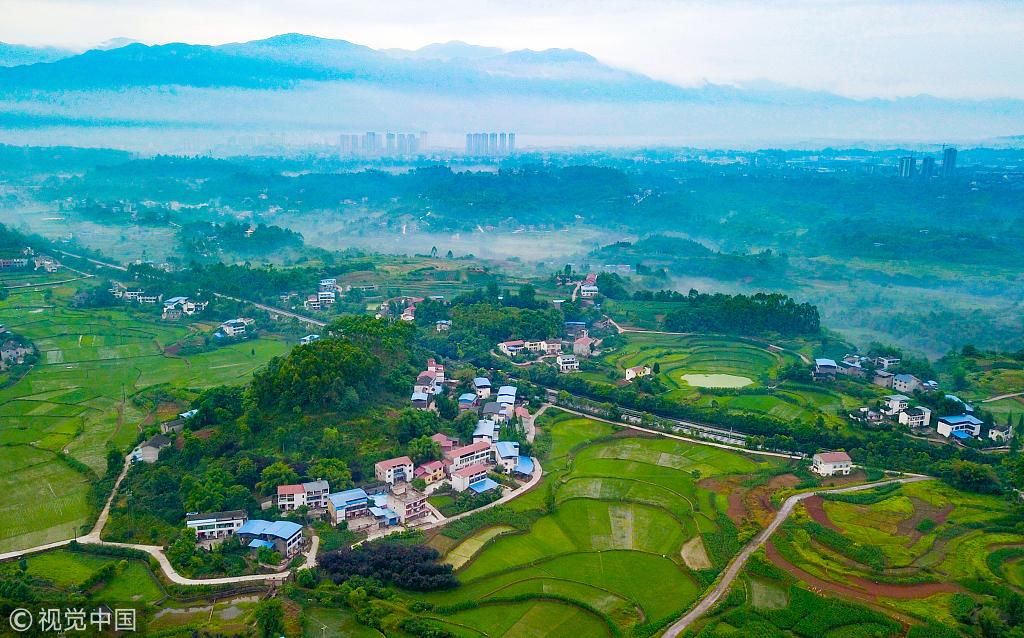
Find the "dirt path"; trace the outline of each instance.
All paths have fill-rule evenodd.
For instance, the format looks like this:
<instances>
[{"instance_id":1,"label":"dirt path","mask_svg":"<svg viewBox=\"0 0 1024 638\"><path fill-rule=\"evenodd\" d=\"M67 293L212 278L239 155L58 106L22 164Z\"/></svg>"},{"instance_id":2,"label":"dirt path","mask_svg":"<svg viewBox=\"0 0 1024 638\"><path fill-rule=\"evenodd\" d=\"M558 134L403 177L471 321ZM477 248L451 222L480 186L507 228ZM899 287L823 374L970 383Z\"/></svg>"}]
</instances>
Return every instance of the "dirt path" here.
<instances>
[{"instance_id":1,"label":"dirt path","mask_svg":"<svg viewBox=\"0 0 1024 638\"><path fill-rule=\"evenodd\" d=\"M729 564L719 579L715 587L686 614L667 629L663 636L667 638L678 638L691 624L702 616L709 610L727 593L733 582L753 553L768 541L771 536L788 518L798 503L821 493L840 493L855 492L874 488L880 485L892 483L907 483L930 480L931 477L915 475L906 478L894 479L861 485L803 493L790 496L784 503L770 524L752 539Z\"/></svg>"},{"instance_id":2,"label":"dirt path","mask_svg":"<svg viewBox=\"0 0 1024 638\"><path fill-rule=\"evenodd\" d=\"M981 400L981 403L985 403L998 401L1003 399L1012 398L1020 396L1024 396L1024 392L1018 392L1014 393L1010 393L1001 395L994 396L986 399Z\"/></svg>"},{"instance_id":3,"label":"dirt path","mask_svg":"<svg viewBox=\"0 0 1024 638\"><path fill-rule=\"evenodd\" d=\"M843 530L836 525L829 517L825 511L823 506L824 500L819 496L814 496L805 500L804 504L805 508L812 519L819 524L842 534Z\"/></svg>"}]
</instances>

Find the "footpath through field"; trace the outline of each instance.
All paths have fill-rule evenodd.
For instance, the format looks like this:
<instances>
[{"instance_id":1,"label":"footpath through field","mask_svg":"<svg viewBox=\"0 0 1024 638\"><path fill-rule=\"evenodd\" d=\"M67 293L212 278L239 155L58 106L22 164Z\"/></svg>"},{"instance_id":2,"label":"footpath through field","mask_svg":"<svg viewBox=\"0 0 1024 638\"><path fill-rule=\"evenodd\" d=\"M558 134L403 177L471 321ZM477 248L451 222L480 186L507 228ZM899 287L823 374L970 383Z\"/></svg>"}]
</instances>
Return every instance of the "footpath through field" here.
<instances>
[{"instance_id":1,"label":"footpath through field","mask_svg":"<svg viewBox=\"0 0 1024 638\"><path fill-rule=\"evenodd\" d=\"M843 493L861 491L892 483L908 483L931 480L929 476L915 475L904 478L894 479L847 487L824 490L818 490L794 495L786 499L779 511L769 525L752 539L729 564L723 573L714 589L686 614L667 629L663 635L664 638L677 638L695 621L715 605L730 588L734 580L754 552L762 546L790 515L798 503L813 496L830 493Z\"/></svg>"}]
</instances>

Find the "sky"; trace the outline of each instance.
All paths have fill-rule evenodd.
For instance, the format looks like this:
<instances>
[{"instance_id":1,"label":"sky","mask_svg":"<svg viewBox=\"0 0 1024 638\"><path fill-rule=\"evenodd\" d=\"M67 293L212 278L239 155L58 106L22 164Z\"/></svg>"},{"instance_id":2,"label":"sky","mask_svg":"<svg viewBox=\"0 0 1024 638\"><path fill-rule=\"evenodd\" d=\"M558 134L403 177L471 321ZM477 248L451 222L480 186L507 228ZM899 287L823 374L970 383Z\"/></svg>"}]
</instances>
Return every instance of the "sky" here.
<instances>
[{"instance_id":1,"label":"sky","mask_svg":"<svg viewBox=\"0 0 1024 638\"><path fill-rule=\"evenodd\" d=\"M376 48L411 48L453 40L508 49L574 48L590 53L603 62L684 86L711 83L745 85L763 81L857 97L898 97L925 94L953 98L1024 98L1024 0L586 0L430 0L244 0L0 0L0 42L85 48L113 37L129 37L148 43L184 42L213 44L249 40L289 32L344 39Z\"/></svg>"}]
</instances>

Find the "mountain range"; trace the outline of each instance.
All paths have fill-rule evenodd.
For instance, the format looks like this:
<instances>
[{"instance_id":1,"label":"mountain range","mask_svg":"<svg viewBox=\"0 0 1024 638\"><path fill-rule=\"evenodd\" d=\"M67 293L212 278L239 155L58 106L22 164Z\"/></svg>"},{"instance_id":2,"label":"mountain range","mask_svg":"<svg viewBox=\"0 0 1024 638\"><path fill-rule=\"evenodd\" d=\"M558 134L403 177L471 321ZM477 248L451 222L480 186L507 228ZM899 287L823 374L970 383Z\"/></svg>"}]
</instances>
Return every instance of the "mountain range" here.
<instances>
[{"instance_id":1,"label":"mountain range","mask_svg":"<svg viewBox=\"0 0 1024 638\"><path fill-rule=\"evenodd\" d=\"M948 100L925 96L892 100L857 100L828 93L762 83L740 87L710 84L685 88L605 64L586 53L570 49L508 51L458 42L429 45L418 50L376 49L346 41L298 34L285 34L261 40L220 45L169 44L147 45L121 39L82 53L0 44L0 126L15 130L0 134L0 141L31 141L54 133L57 126L73 138L99 126L130 137L140 128L179 129L206 130L205 135L276 132L318 139L348 130L428 130L450 134L454 141L466 130L514 129L547 143L657 141L668 143L737 140L793 142L810 139L876 139L915 140L1012 136L1024 129L1024 102L1015 100Z\"/></svg>"}]
</instances>

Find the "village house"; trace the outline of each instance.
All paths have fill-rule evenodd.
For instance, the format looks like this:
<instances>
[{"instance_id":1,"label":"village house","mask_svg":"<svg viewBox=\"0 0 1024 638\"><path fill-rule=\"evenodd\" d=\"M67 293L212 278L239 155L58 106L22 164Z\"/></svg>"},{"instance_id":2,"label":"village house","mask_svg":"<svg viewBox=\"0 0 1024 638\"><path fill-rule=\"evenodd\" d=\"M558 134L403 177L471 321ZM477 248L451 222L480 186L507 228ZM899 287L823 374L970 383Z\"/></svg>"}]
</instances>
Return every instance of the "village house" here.
<instances>
[{"instance_id":1,"label":"village house","mask_svg":"<svg viewBox=\"0 0 1024 638\"><path fill-rule=\"evenodd\" d=\"M321 308L335 304L336 300L336 293L332 291L321 291L317 293L317 300L319 303Z\"/></svg>"},{"instance_id":2,"label":"village house","mask_svg":"<svg viewBox=\"0 0 1024 638\"><path fill-rule=\"evenodd\" d=\"M887 371L900 365L901 359L896 357L886 356L879 356L874 359L874 362L877 368Z\"/></svg>"},{"instance_id":3,"label":"village house","mask_svg":"<svg viewBox=\"0 0 1024 638\"><path fill-rule=\"evenodd\" d=\"M858 378L863 378L866 376L866 372L860 363L855 361L852 362L844 360L836 362L838 374Z\"/></svg>"},{"instance_id":4,"label":"village house","mask_svg":"<svg viewBox=\"0 0 1024 638\"><path fill-rule=\"evenodd\" d=\"M0 361L6 366L24 364L25 357L34 353L33 346L11 339L4 342L0 349Z\"/></svg>"},{"instance_id":5,"label":"village house","mask_svg":"<svg viewBox=\"0 0 1024 638\"><path fill-rule=\"evenodd\" d=\"M479 400L483 400L488 399L491 395L491 384L488 378L482 377L476 377L474 380L474 386L476 394Z\"/></svg>"},{"instance_id":6,"label":"village house","mask_svg":"<svg viewBox=\"0 0 1024 638\"><path fill-rule=\"evenodd\" d=\"M833 359L825 358L816 358L812 372L812 377L817 380L830 379L834 379L839 370L837 363Z\"/></svg>"},{"instance_id":7,"label":"village house","mask_svg":"<svg viewBox=\"0 0 1024 638\"><path fill-rule=\"evenodd\" d=\"M917 390L922 389L923 383L920 379L913 375L909 374L896 374L893 378L893 389L898 392L907 393L912 393Z\"/></svg>"},{"instance_id":8,"label":"village house","mask_svg":"<svg viewBox=\"0 0 1024 638\"><path fill-rule=\"evenodd\" d=\"M446 461L450 472L472 465L481 464L490 464L492 461L492 447L489 441L478 441L462 447L456 448L445 454Z\"/></svg>"},{"instance_id":9,"label":"village house","mask_svg":"<svg viewBox=\"0 0 1024 638\"><path fill-rule=\"evenodd\" d=\"M317 295L309 295L302 304L306 310L319 311L321 310L321 304L319 299Z\"/></svg>"},{"instance_id":10,"label":"village house","mask_svg":"<svg viewBox=\"0 0 1024 638\"><path fill-rule=\"evenodd\" d=\"M375 463L374 469L375 477L378 481L384 482L392 486L400 482L406 482L412 480L413 476L414 465L410 457L406 456L402 456Z\"/></svg>"},{"instance_id":11,"label":"village house","mask_svg":"<svg viewBox=\"0 0 1024 638\"><path fill-rule=\"evenodd\" d=\"M815 454L812 459L812 471L824 477L838 475L850 475L852 467L852 460L846 452L838 451L840 452L824 452Z\"/></svg>"},{"instance_id":12,"label":"village house","mask_svg":"<svg viewBox=\"0 0 1024 638\"><path fill-rule=\"evenodd\" d=\"M414 385L414 392L418 392L426 394L440 394L440 383L438 382L434 373L429 371L423 371L418 375Z\"/></svg>"},{"instance_id":13,"label":"village house","mask_svg":"<svg viewBox=\"0 0 1024 638\"><path fill-rule=\"evenodd\" d=\"M28 259L19 257L4 257L0 259L0 269L6 270L13 269L26 268L28 264Z\"/></svg>"},{"instance_id":14,"label":"village house","mask_svg":"<svg viewBox=\"0 0 1024 638\"><path fill-rule=\"evenodd\" d=\"M329 494L327 498L329 516L333 525L337 525L344 521L369 515L369 497L363 488L355 488L340 492Z\"/></svg>"},{"instance_id":15,"label":"village house","mask_svg":"<svg viewBox=\"0 0 1024 638\"><path fill-rule=\"evenodd\" d=\"M473 434L473 442L483 441L492 442L498 440L500 426L492 420L483 419L478 421Z\"/></svg>"},{"instance_id":16,"label":"village house","mask_svg":"<svg viewBox=\"0 0 1024 638\"><path fill-rule=\"evenodd\" d=\"M851 418L855 420L867 423L879 423L883 421L885 416L882 412L874 410L868 407L860 407L856 414L850 414Z\"/></svg>"},{"instance_id":17,"label":"village house","mask_svg":"<svg viewBox=\"0 0 1024 638\"><path fill-rule=\"evenodd\" d=\"M937 433L947 438L953 438L963 440L980 435L983 422L979 419L969 414L964 414L960 415L948 416L939 417L937 421Z\"/></svg>"},{"instance_id":18,"label":"village house","mask_svg":"<svg viewBox=\"0 0 1024 638\"><path fill-rule=\"evenodd\" d=\"M429 512L426 506L427 498L425 494L407 485L403 485L394 488L387 496L388 507L397 514L401 523L406 524L426 516Z\"/></svg>"},{"instance_id":19,"label":"village house","mask_svg":"<svg viewBox=\"0 0 1024 638\"><path fill-rule=\"evenodd\" d=\"M1013 436L1013 427L1008 424L1003 425L994 425L989 429L988 436L990 440L1002 444L1009 442Z\"/></svg>"},{"instance_id":20,"label":"village house","mask_svg":"<svg viewBox=\"0 0 1024 638\"><path fill-rule=\"evenodd\" d=\"M459 441L442 433L436 433L430 437L433 441L437 442L441 449L443 455L451 451L459 447Z\"/></svg>"},{"instance_id":21,"label":"village house","mask_svg":"<svg viewBox=\"0 0 1024 638\"><path fill-rule=\"evenodd\" d=\"M505 423L508 418L508 412L505 405L500 404L496 401L494 401L485 403L481 411L481 415L483 419L493 421L500 424Z\"/></svg>"},{"instance_id":22,"label":"village house","mask_svg":"<svg viewBox=\"0 0 1024 638\"><path fill-rule=\"evenodd\" d=\"M196 530L196 540L205 540L223 538L232 535L248 521L248 515L243 509L230 511L207 513L191 513L186 516L186 527Z\"/></svg>"},{"instance_id":23,"label":"village house","mask_svg":"<svg viewBox=\"0 0 1024 638\"><path fill-rule=\"evenodd\" d=\"M652 370L651 366L639 365L625 369L625 381L631 381L637 378L640 378L648 376L652 374Z\"/></svg>"},{"instance_id":24,"label":"village house","mask_svg":"<svg viewBox=\"0 0 1024 638\"><path fill-rule=\"evenodd\" d=\"M898 422L903 425L906 425L912 428L922 428L930 426L931 414L931 410L925 407L918 407L906 408L898 414Z\"/></svg>"},{"instance_id":25,"label":"village house","mask_svg":"<svg viewBox=\"0 0 1024 638\"><path fill-rule=\"evenodd\" d=\"M585 334L575 339L573 343L573 354L580 357L589 358L592 354L594 345L597 341Z\"/></svg>"},{"instance_id":26,"label":"village house","mask_svg":"<svg viewBox=\"0 0 1024 638\"><path fill-rule=\"evenodd\" d=\"M458 398L458 407L460 412L476 408L478 405L477 395L473 393L463 393Z\"/></svg>"},{"instance_id":27,"label":"village house","mask_svg":"<svg viewBox=\"0 0 1024 638\"><path fill-rule=\"evenodd\" d=\"M229 337L236 337L246 334L247 328L255 323L255 320L250 318L237 318L226 321L219 326L219 331Z\"/></svg>"},{"instance_id":28,"label":"village house","mask_svg":"<svg viewBox=\"0 0 1024 638\"><path fill-rule=\"evenodd\" d=\"M525 342L522 340L512 340L499 343L498 348L501 352L510 357L514 357L525 348Z\"/></svg>"},{"instance_id":29,"label":"village house","mask_svg":"<svg viewBox=\"0 0 1024 638\"><path fill-rule=\"evenodd\" d=\"M566 321L564 324L565 332L569 340L573 340L583 336L587 336L588 332L586 323L581 321Z\"/></svg>"},{"instance_id":30,"label":"village house","mask_svg":"<svg viewBox=\"0 0 1024 638\"><path fill-rule=\"evenodd\" d=\"M236 531L236 535L244 541L249 541L247 546L255 550L264 547L271 548L287 559L298 553L303 543L302 525L288 521L278 521L272 522L259 519L252 519L245 523Z\"/></svg>"},{"instance_id":31,"label":"village house","mask_svg":"<svg viewBox=\"0 0 1024 638\"><path fill-rule=\"evenodd\" d=\"M437 333L445 332L450 330L452 325L452 320L438 320L435 325L435 329Z\"/></svg>"},{"instance_id":32,"label":"village house","mask_svg":"<svg viewBox=\"0 0 1024 638\"><path fill-rule=\"evenodd\" d=\"M277 487L277 508L283 511L292 511L304 506L310 509L324 509L327 505L327 499L330 489L328 481L321 480L291 485L282 485Z\"/></svg>"},{"instance_id":33,"label":"village house","mask_svg":"<svg viewBox=\"0 0 1024 638\"><path fill-rule=\"evenodd\" d=\"M414 471L414 478L421 479L428 485L438 481L444 480L445 476L444 464L440 461L435 461L426 462L416 467Z\"/></svg>"},{"instance_id":34,"label":"village house","mask_svg":"<svg viewBox=\"0 0 1024 638\"><path fill-rule=\"evenodd\" d=\"M467 490L471 490L476 493L483 493L499 486L496 482L488 477L489 467L481 464L464 467L451 473L451 482L453 489L457 492L463 492Z\"/></svg>"},{"instance_id":35,"label":"village house","mask_svg":"<svg viewBox=\"0 0 1024 638\"><path fill-rule=\"evenodd\" d=\"M517 387L513 386L506 386L508 385L499 387L496 400L500 404L513 405L516 403L517 391Z\"/></svg>"},{"instance_id":36,"label":"village house","mask_svg":"<svg viewBox=\"0 0 1024 638\"><path fill-rule=\"evenodd\" d=\"M889 395L885 397L885 405L884 412L890 416L895 416L909 407L910 398L901 394L894 395Z\"/></svg>"},{"instance_id":37,"label":"village house","mask_svg":"<svg viewBox=\"0 0 1024 638\"><path fill-rule=\"evenodd\" d=\"M153 463L157 461L161 450L171 445L171 441L168 437L161 434L157 434L141 444L132 452L132 461L136 462L140 461L148 463Z\"/></svg>"},{"instance_id":38,"label":"village house","mask_svg":"<svg viewBox=\"0 0 1024 638\"><path fill-rule=\"evenodd\" d=\"M893 388L893 380L895 375L890 372L882 370L875 370L872 381L873 384L884 388Z\"/></svg>"},{"instance_id":39,"label":"village house","mask_svg":"<svg viewBox=\"0 0 1024 638\"><path fill-rule=\"evenodd\" d=\"M580 296L585 299L590 299L595 297L600 293L598 286L591 284L585 284L580 286Z\"/></svg>"},{"instance_id":40,"label":"village house","mask_svg":"<svg viewBox=\"0 0 1024 638\"><path fill-rule=\"evenodd\" d=\"M579 370L579 362L575 355L559 355L556 360L560 373L567 373Z\"/></svg>"},{"instance_id":41,"label":"village house","mask_svg":"<svg viewBox=\"0 0 1024 638\"><path fill-rule=\"evenodd\" d=\"M320 280L318 287L319 292L333 292L337 290L337 278L325 278Z\"/></svg>"},{"instance_id":42,"label":"village house","mask_svg":"<svg viewBox=\"0 0 1024 638\"><path fill-rule=\"evenodd\" d=\"M427 410L433 406L433 395L418 391L411 394L411 406L416 409Z\"/></svg>"},{"instance_id":43,"label":"village house","mask_svg":"<svg viewBox=\"0 0 1024 638\"><path fill-rule=\"evenodd\" d=\"M305 336L300 339L300 345L308 345L311 343L320 339L320 335L316 334L310 334Z\"/></svg>"},{"instance_id":44,"label":"village house","mask_svg":"<svg viewBox=\"0 0 1024 638\"><path fill-rule=\"evenodd\" d=\"M495 458L497 469L507 474L511 473L517 466L519 462L519 445L517 442L503 441L496 441L494 444Z\"/></svg>"}]
</instances>

